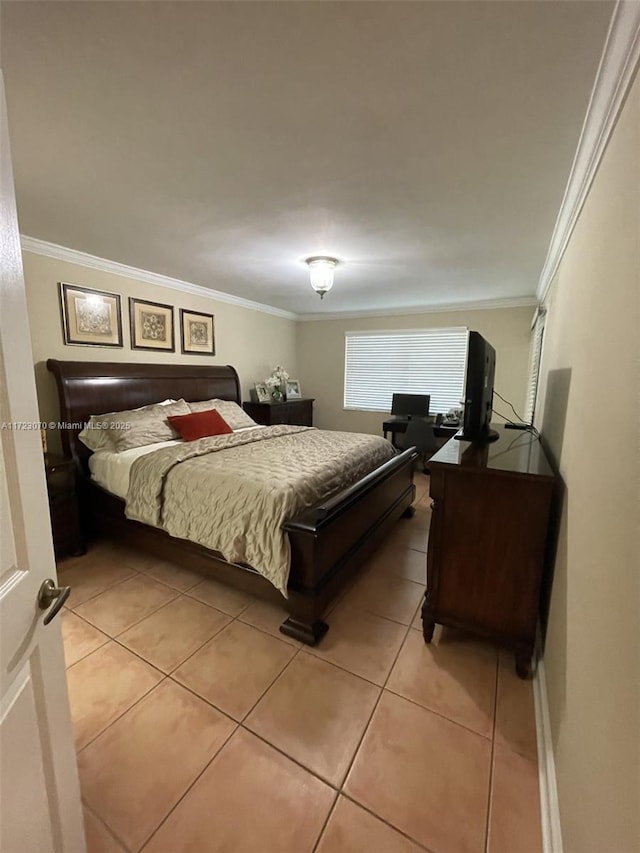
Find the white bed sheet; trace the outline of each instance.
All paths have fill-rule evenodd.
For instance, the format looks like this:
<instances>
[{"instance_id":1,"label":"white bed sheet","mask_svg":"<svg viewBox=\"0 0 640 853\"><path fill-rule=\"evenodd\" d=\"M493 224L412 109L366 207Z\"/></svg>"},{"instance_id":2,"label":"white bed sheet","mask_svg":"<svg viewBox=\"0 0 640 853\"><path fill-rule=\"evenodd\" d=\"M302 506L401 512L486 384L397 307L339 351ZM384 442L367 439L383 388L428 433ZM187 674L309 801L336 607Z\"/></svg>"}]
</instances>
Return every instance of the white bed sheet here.
<instances>
[{"instance_id":1,"label":"white bed sheet","mask_svg":"<svg viewBox=\"0 0 640 853\"><path fill-rule=\"evenodd\" d=\"M91 474L91 479L108 491L122 499L126 499L129 487L130 470L135 460L147 454L163 448L177 445L182 443L182 439L177 439L134 448L117 453L107 450L100 450L92 454L89 459L89 467ZM262 425L252 426L233 431L238 433L256 429L264 429Z\"/></svg>"},{"instance_id":2,"label":"white bed sheet","mask_svg":"<svg viewBox=\"0 0 640 853\"><path fill-rule=\"evenodd\" d=\"M134 461L142 456L157 450L182 443L181 440L172 440L130 449L117 453L107 450L100 450L93 453L89 459L89 468L91 472L91 478L102 487L121 498L125 500L128 491L130 470Z\"/></svg>"}]
</instances>

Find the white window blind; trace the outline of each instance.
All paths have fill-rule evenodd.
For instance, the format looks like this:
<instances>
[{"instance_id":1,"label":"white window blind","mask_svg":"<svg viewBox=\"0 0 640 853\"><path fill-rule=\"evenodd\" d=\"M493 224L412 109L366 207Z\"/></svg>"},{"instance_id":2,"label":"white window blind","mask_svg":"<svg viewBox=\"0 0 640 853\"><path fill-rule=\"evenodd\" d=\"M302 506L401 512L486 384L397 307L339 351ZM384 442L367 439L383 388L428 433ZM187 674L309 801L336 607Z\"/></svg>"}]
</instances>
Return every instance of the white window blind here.
<instances>
[{"instance_id":1,"label":"white window blind","mask_svg":"<svg viewBox=\"0 0 640 853\"><path fill-rule=\"evenodd\" d=\"M524 418L526 422L532 423L535 410L543 341L546 313L546 309L542 308L537 309L532 326L530 349L527 393L526 400Z\"/></svg>"},{"instance_id":2,"label":"white window blind","mask_svg":"<svg viewBox=\"0 0 640 853\"><path fill-rule=\"evenodd\" d=\"M430 413L446 412L453 407L459 407L463 398L468 337L468 330L464 327L453 328L371 332L347 332L345 338L345 377L344 408L385 412L390 412L393 393L430 394Z\"/></svg>"}]
</instances>

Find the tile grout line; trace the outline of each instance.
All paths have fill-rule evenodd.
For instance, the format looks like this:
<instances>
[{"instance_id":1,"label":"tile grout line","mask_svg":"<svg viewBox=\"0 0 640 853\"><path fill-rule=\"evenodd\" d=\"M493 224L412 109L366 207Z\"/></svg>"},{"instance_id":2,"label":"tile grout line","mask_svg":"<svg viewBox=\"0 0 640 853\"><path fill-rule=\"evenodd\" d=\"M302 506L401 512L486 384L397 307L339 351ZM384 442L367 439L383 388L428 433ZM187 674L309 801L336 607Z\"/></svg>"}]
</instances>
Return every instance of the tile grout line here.
<instances>
[{"instance_id":1,"label":"tile grout line","mask_svg":"<svg viewBox=\"0 0 640 853\"><path fill-rule=\"evenodd\" d=\"M299 766L336 792L334 802L328 814L314 846L315 851L322 837L330 818L334 811L343 787L350 772L361 746L363 740L369 727L384 691L387 683L401 651L411 630L411 624L407 625L398 622L385 616L381 616L363 608L355 607L359 610L386 620L395 624L401 624L405 628L404 635L382 686L374 683L365 678L345 669L339 665L314 655L312 656L354 677L359 678L367 683L371 684L379 690L379 694L368 720L364 727L363 732L354 751L354 755L343 778L341 785L337 788L297 761L243 725L244 722L270 689L284 674L294 659L296 659L300 652L305 650L303 646L293 647L295 650L292 656L283 669L266 688L251 708L245 715L242 722L238 723L225 712L184 685L172 678L172 674L181 666L201 649L205 645L235 621L240 621L242 624L260 631L268 636L278 640L274 635L258 626L241 621L240 617L252 606L254 602L248 605L235 616L230 617L230 621L216 632L183 661L179 664L168 674L164 672L128 647L127 647L117 639L121 635L150 616L172 603L176 601L179 596L186 596L192 600L195 600L226 616L230 616L207 602L203 602L188 594L191 589L195 588L198 584L183 590L177 590L169 584L152 577L151 578L154 582L162 584L172 589L176 594L173 598L166 602L123 630L117 637L112 637L85 618L81 614L73 613L85 622L103 633L107 638L100 648L108 642L112 641L160 673L162 677L160 681L155 685L101 731L90 741L81 748L80 752L91 744L111 726L142 701L154 690L169 678L174 683L178 684L198 698L208 704L218 712L223 714L227 718L231 720L235 727L207 763L203 769L183 793L180 798L155 829L144 842L142 846L146 846L178 805L196 783L200 777L235 733L241 728L250 733L264 742L270 747L281 753L285 758ZM137 575L142 575L146 576L146 573L130 567L134 573L132 576L121 581L102 591L91 598L96 598L103 593L131 579ZM378 819L396 831L403 835L405 834L394 827L378 815L373 815ZM95 652L91 652L79 660L84 659ZM112 832L111 828L105 823L104 825ZM421 849L427 849L420 844ZM419 585L417 581L410 581ZM411 580L407 578L402 578L405 580ZM93 815L93 810L89 810ZM101 818L99 820L104 823ZM114 834L117 839L119 837Z\"/></svg>"},{"instance_id":2,"label":"tile grout line","mask_svg":"<svg viewBox=\"0 0 640 853\"><path fill-rule=\"evenodd\" d=\"M255 736L258 737L255 733L248 729L216 705L198 694L193 690L170 676L162 673L163 677L160 682L153 687L125 711L113 721L80 750L76 750L78 755L79 753L92 743L118 720L122 718L126 713L137 705L152 692L151 691L158 687L166 680L170 680L175 684L185 689L190 693L201 701L203 701L217 712L222 714L234 724L234 727L226 738L212 756L210 760L206 764L201 771L188 786L174 805L164 816L158 825L144 841L139 850L142 851L152 838L159 830L169 817L173 811L177 808L180 803L193 787L202 775L224 747L240 728L241 728ZM271 687L280 676L283 673L281 673L275 677L273 682L271 682L267 688L243 719L245 719L264 695ZM235 621L238 621L238 617L235 617L214 635L215 636ZM285 670L301 649L296 648L292 657L285 666ZM129 649L126 650L129 651L144 662L148 664L148 661L133 652ZM280 753L286 758L297 763L289 756L284 753ZM261 631L273 639L277 639L267 632ZM107 826L114 835L113 830L105 822L105 826ZM304 768L302 765L298 765L308 772L310 772L308 768ZM268 744L271 748L275 748L272 744ZM125 849L130 853L129 849L125 845ZM312 774L314 777L319 779L316 774ZM327 784L325 780L319 780ZM294 648L291 644L286 644ZM117 641L114 637L114 642L118 642ZM247 627L256 627L248 625ZM120 644L123 648L127 648ZM245 622L240 624L246 624ZM205 641L209 643L209 640ZM153 668L157 669L159 668L155 667Z\"/></svg>"},{"instance_id":3,"label":"tile grout line","mask_svg":"<svg viewBox=\"0 0 640 853\"><path fill-rule=\"evenodd\" d=\"M485 735L456 720L446 716L442 713L420 703L386 686L385 690L392 695L402 699L407 702L416 707L429 712L443 720L457 726L467 732L482 738L486 741L493 742L493 734Z\"/></svg>"},{"instance_id":4,"label":"tile grout line","mask_svg":"<svg viewBox=\"0 0 640 853\"><path fill-rule=\"evenodd\" d=\"M186 689L200 700L204 701L217 711L229 718L235 724L235 728L207 765L207 768L223 747L240 728L255 737L267 746L279 753L282 757L296 765L335 792L335 797L334 802L329 812L314 846L314 851L322 836L324 831L341 793L341 789L355 757L374 713L383 690L382 686L366 682L377 688L380 692L378 698L375 703L371 714L364 727L362 736L359 741L354 751L354 758L350 764L341 783L337 786L321 776L315 771L284 751L283 749L272 743L263 736L244 725L247 719L255 708L269 691L284 674L291 664L297 658L298 654L305 651L304 645L295 650L294 654L282 670L274 679L263 692L250 709L244 716L241 722L238 722L226 712L210 701L201 696L192 689L168 676L173 682ZM158 826L149 837L145 840L144 845L148 844L151 838L159 829L179 803L187 794L198 780L196 778L191 785L187 788L179 800L165 816ZM360 678L360 676L345 670L328 661L322 661L356 678ZM388 826L404 835L400 830L398 830L381 817L377 815L373 815ZM402 647L408 632L405 632L405 636L398 650L398 655ZM397 658L396 654L388 675L389 675ZM423 847L423 845L418 845L429 853L428 849ZM274 639L273 635L263 632ZM202 772L206 771L206 766ZM409 836L406 837L413 841ZM248 625L247 627L256 627ZM228 623L227 627L232 623ZM199 774L198 778L203 774Z\"/></svg>"},{"instance_id":5,"label":"tile grout line","mask_svg":"<svg viewBox=\"0 0 640 853\"><path fill-rule=\"evenodd\" d=\"M283 675L299 653L305 651L304 646L297 648L291 658L287 663L284 668L274 679L263 692L251 708L244 716L241 722L237 721L226 712L210 701L201 696L192 689L173 678L172 674L166 674L158 670L163 676L162 680L141 697L129 708L121 715L113 721L94 738L81 749L83 749L95 740L130 710L138 704L165 680L169 679L174 683L185 689L201 701L205 701L208 705L231 721L235 727L207 764L202 771L187 788L171 810L167 814L149 837L144 842L145 846L149 841L153 834L155 834L171 813L193 786L198 779L217 755L239 728L243 729L259 739L269 747L274 749L288 760L299 766L299 767L313 776L336 792L336 797L314 847L315 850L322 837L328 823L329 819L335 808L340 795L346 796L351 801L368 812L381 821L413 842L417 844L428 853L430 853L429 849L394 826L380 816L371 811L365 806L355 800L343 791L343 787L359 750L374 713L385 690L393 695L400 696L386 686L391 675L393 669L409 635L410 627L405 632L403 639L385 680L384 687L369 681L349 671L330 661L320 660L354 677L359 678L369 684L376 687L380 692L369 718L364 728L363 733L354 752L354 756L339 787L336 786L320 776L317 773L270 742L265 738L251 729L244 725L245 721L266 694ZM417 707L435 714L443 719L447 720L474 734L483 737L479 733L472 730L455 721L443 716L408 699L409 702ZM217 632L202 645L204 645L220 633L234 621L239 621L237 617L233 617L231 621ZM261 631L273 639L278 639L265 631ZM494 729L495 727L495 716L497 704L494 704ZM497 697L497 670L496 672L496 695ZM256 626L247 625L247 627L252 627L260 631ZM150 664L143 658L139 658L145 663ZM107 823L104 824L113 832ZM317 657L307 652L312 657ZM132 654L136 654L127 648ZM498 667L498 659L496 665ZM177 668L183 664L179 664ZM406 697L399 697L405 699Z\"/></svg>"},{"instance_id":6,"label":"tile grout line","mask_svg":"<svg viewBox=\"0 0 640 853\"><path fill-rule=\"evenodd\" d=\"M267 740L261 735L246 727L244 723L251 712L271 688L276 683L293 661L304 648L299 648L295 652L282 671L265 690L244 717L242 722L238 722L231 716L216 705L198 694L190 688L167 675L121 715L113 721L89 743L92 743L109 728L143 700L166 680L170 680L213 708L216 712L220 713L233 723L234 727L215 753L163 818L158 825L144 841L139 850L143 849L166 821L170 815L193 787L201 776L237 731L241 728L256 738L291 762L310 774L335 792L335 799L316 841L313 850L317 848L331 816L341 795L347 796L348 799L388 826L416 844L427 853L431 851L387 821L347 795L341 790L365 735L384 689L378 685L374 685L380 692L368 721L365 725L362 736L354 752L354 757L347 770L341 786L337 786L320 776L314 771ZM129 849L110 826L85 803L86 807L102 822L128 853L132 853ZM407 636L407 631L389 672L388 678ZM357 678L354 673L347 673ZM90 744L87 743L83 750Z\"/></svg>"},{"instance_id":7,"label":"tile grout line","mask_svg":"<svg viewBox=\"0 0 640 853\"><path fill-rule=\"evenodd\" d=\"M375 813L348 794L344 788L362 745L362 743L371 724L372 719L385 692L386 691L393 695L397 695L387 688L387 684L412 628L409 626L406 631L404 637L383 684L371 715L366 725L351 762L342 783L340 790L340 795L344 796L387 825L429 853L432 852L422 844L379 815Z\"/></svg>"},{"instance_id":8,"label":"tile grout line","mask_svg":"<svg viewBox=\"0 0 640 853\"><path fill-rule=\"evenodd\" d=\"M351 760L343 777L340 787L340 793L342 793L349 777L362 746L365 737L371 725L372 720L377 710L385 690L386 685L395 666L406 641L410 628L407 626L404 636L387 674L371 713L364 728L361 736L355 749Z\"/></svg>"},{"instance_id":9,"label":"tile grout line","mask_svg":"<svg viewBox=\"0 0 640 853\"><path fill-rule=\"evenodd\" d=\"M342 781L337 785L320 776L318 772L305 765L299 760L288 754L280 747L272 743L264 736L245 725L247 718L264 696L284 674L299 653L305 653L306 649L303 645L291 659L282 671L256 702L245 716L239 726L256 737L291 761L340 794L356 754L374 713L383 690L382 686L369 681L356 674L333 663L306 652L312 658L337 669L376 688L380 693L364 726L362 735L354 751L354 758L349 764ZM407 634L397 650L399 654ZM394 659L389 674L395 663Z\"/></svg>"},{"instance_id":10,"label":"tile grout line","mask_svg":"<svg viewBox=\"0 0 640 853\"><path fill-rule=\"evenodd\" d=\"M281 751L249 729L244 726L243 723L258 703L271 688L301 651L301 647L295 648L292 644L284 643L294 649L294 653L283 669L268 686L255 703L243 717L242 722L238 722L226 712L210 701L201 696L192 689L173 678L172 675L167 676L172 682L177 684L185 689L200 700L205 702L216 711L221 713L233 722L235 727L221 745L202 770L193 781L185 790L178 800L144 842L139 852L142 853L144 848L157 833L171 815L195 785L200 778L226 745L237 732L240 728L261 740L269 746L279 752L286 758L295 763L309 773L309 769L304 767L292 758ZM249 605L221 629L214 637L235 622L239 622L247 627L257 630L273 639L278 639L268 632L246 623L240 621L239 617L252 605ZM328 784L314 773L313 775L325 784ZM213 637L206 641L208 643Z\"/></svg>"},{"instance_id":11,"label":"tile grout line","mask_svg":"<svg viewBox=\"0 0 640 853\"><path fill-rule=\"evenodd\" d=\"M340 792L336 791L335 797L331 807L324 821L314 844L311 850L311 853L316 853L319 844L334 813L335 813L340 797Z\"/></svg>"},{"instance_id":12,"label":"tile grout line","mask_svg":"<svg viewBox=\"0 0 640 853\"><path fill-rule=\"evenodd\" d=\"M168 677L166 675L155 668L163 676L160 680L138 698L128 707L121 713L119 714L97 733L85 744L80 748L76 747L76 755L78 756L92 744L126 714L135 707L153 691L161 685Z\"/></svg>"},{"instance_id":13,"label":"tile grout line","mask_svg":"<svg viewBox=\"0 0 640 853\"><path fill-rule=\"evenodd\" d=\"M297 648L282 670L278 673L265 690L261 693L259 697L249 710L243 717L240 725L244 727L244 723L248 717L253 711L269 690L277 683L287 670L292 663L297 657L302 650L301 648ZM248 729L246 730L250 731L252 730Z\"/></svg>"},{"instance_id":14,"label":"tile grout line","mask_svg":"<svg viewBox=\"0 0 640 853\"><path fill-rule=\"evenodd\" d=\"M240 727L238 723L227 715L226 716L236 725L223 741L199 773L195 777L175 803L167 812L158 824L141 844L136 853L141 853L166 822L170 816L178 807L183 800L214 761L236 733Z\"/></svg>"},{"instance_id":15,"label":"tile grout line","mask_svg":"<svg viewBox=\"0 0 640 853\"><path fill-rule=\"evenodd\" d=\"M80 657L71 664L65 666L65 676L67 671L78 663L85 659L113 639L110 636L96 627L82 616L69 609L67 611L93 629L98 631L106 638L105 641L95 648ZM64 637L63 639L63 649L64 647Z\"/></svg>"},{"instance_id":16,"label":"tile grout line","mask_svg":"<svg viewBox=\"0 0 640 853\"><path fill-rule=\"evenodd\" d=\"M404 628L411 628L411 623L407 624L398 620L388 616L384 616L377 612L366 608L360 605L349 602L347 602L343 599L340 603L357 610L386 620ZM413 581L409 581L409 582L422 587L422 585ZM416 612L411 618L412 623L415 618Z\"/></svg>"},{"instance_id":17,"label":"tile grout line","mask_svg":"<svg viewBox=\"0 0 640 853\"><path fill-rule=\"evenodd\" d=\"M147 613L143 616L124 628L116 635L112 637L107 631L96 624L86 617L78 613L70 608L75 615L79 616L95 628L101 631L114 640L119 636L140 623L150 616L156 613L164 607L176 600L181 593L174 588L165 584L161 584L176 593L172 598L164 602ZM121 584L116 584L97 596L90 600L95 600L101 595L114 589ZM128 577L123 583L133 579ZM83 606L88 600L77 606Z\"/></svg>"},{"instance_id":18,"label":"tile grout line","mask_svg":"<svg viewBox=\"0 0 640 853\"><path fill-rule=\"evenodd\" d=\"M117 637L112 637L101 629L79 614L73 613L92 627L100 631L108 638L106 642L83 657L66 669L65 674L66 680L66 673L79 663L97 652L110 642L113 642L126 651L132 654L147 666L149 666L161 675L161 679L137 699L120 714L111 721L80 748L76 746L75 750L77 756L98 739L103 734L165 681L170 676L140 655L134 652L119 641ZM147 614L149 616L171 603L175 598L162 605L151 613ZM114 584L110 589L120 584ZM126 628L122 633L130 629Z\"/></svg>"},{"instance_id":19,"label":"tile grout line","mask_svg":"<svg viewBox=\"0 0 640 853\"><path fill-rule=\"evenodd\" d=\"M169 678L185 663L196 654L209 642L225 629L232 622L229 622L219 628L190 654L185 659L181 661L168 672L166 672L146 658L140 653L120 642L118 638L114 638L114 642L118 643L122 648L134 655L147 664L162 672L165 677ZM181 683L175 679L171 679L177 683Z\"/></svg>"},{"instance_id":20,"label":"tile grout line","mask_svg":"<svg viewBox=\"0 0 640 853\"><path fill-rule=\"evenodd\" d=\"M131 853L130 849L123 841L106 821L95 812L84 798L81 798L82 807L87 811L104 827L107 832L118 844L127 853Z\"/></svg>"},{"instance_id":21,"label":"tile grout line","mask_svg":"<svg viewBox=\"0 0 640 853\"><path fill-rule=\"evenodd\" d=\"M162 672L166 675L171 673L166 673L157 666L149 661L140 654L135 652L119 640L122 635L131 629L137 626L151 616L156 614L164 608L174 603L181 597L186 596L191 600L204 605L217 612L228 617L234 622L236 618L201 600L188 595L188 591L194 588L199 584L194 584L194 587L190 587L186 590L181 590L155 578L151 578L151 580L164 586L176 593L174 597L163 603L156 608L150 611L138 620L132 623L114 636L111 635L83 615L78 613L70 608L69 609L74 615L81 619L93 628L101 632L110 640L119 644L121 647L134 654L143 661ZM133 575L115 584L99 593L87 601L94 600L105 592L109 591L131 579ZM225 625L205 641L196 651L197 651L225 627ZM171 672L174 671L193 655L191 653L187 658L176 666ZM89 655L85 655L66 669L69 669L81 660ZM138 572L135 570L137 574L146 576L145 572ZM248 605L247 609L252 605Z\"/></svg>"},{"instance_id":22,"label":"tile grout line","mask_svg":"<svg viewBox=\"0 0 640 853\"><path fill-rule=\"evenodd\" d=\"M129 575L121 580L117 581L85 599L77 604L66 607L70 611L76 613L74 609L75 607L79 607L96 599L103 594L131 580L142 573L132 569L133 574ZM58 574L58 583L64 584L65 579ZM73 594L73 585L70 585Z\"/></svg>"},{"instance_id":23,"label":"tile grout line","mask_svg":"<svg viewBox=\"0 0 640 853\"><path fill-rule=\"evenodd\" d=\"M369 678L346 668L347 667L312 652L305 652L315 659L330 664L345 673L353 676L362 680L378 689L382 689L382 685L373 681ZM404 639L404 637L400 644L402 646ZM299 651L306 651L304 648Z\"/></svg>"},{"instance_id":24,"label":"tile grout line","mask_svg":"<svg viewBox=\"0 0 640 853\"><path fill-rule=\"evenodd\" d=\"M353 798L353 796L343 791L340 791L340 795L378 820L396 832L427 853L437 853L434 849L426 847L426 846L395 826L390 823L384 818L372 811L369 807L364 805Z\"/></svg>"},{"instance_id":25,"label":"tile grout line","mask_svg":"<svg viewBox=\"0 0 640 853\"><path fill-rule=\"evenodd\" d=\"M262 735L248 728L243 724L239 724L238 728L240 728L247 733L251 735L292 763L301 769L313 776L317 780L329 788L337 794L340 794L340 789L333 783L318 775L318 773L301 763L301 761L284 752L282 748L277 746L270 742Z\"/></svg>"}]
</instances>

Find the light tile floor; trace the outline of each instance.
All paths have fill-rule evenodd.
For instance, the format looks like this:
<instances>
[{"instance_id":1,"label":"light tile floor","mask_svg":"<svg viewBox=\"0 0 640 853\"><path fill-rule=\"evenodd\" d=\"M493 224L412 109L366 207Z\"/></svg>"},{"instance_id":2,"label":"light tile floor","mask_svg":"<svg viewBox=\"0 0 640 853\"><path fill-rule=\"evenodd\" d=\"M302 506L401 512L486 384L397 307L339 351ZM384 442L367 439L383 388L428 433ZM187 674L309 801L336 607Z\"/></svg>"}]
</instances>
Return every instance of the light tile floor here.
<instances>
[{"instance_id":1,"label":"light tile floor","mask_svg":"<svg viewBox=\"0 0 640 853\"><path fill-rule=\"evenodd\" d=\"M285 611L173 565L105 541L95 544L86 556L60 563L59 579L74 588L62 618L70 700L75 731L89 853L369 853L541 853L541 834L532 685L515 677L512 655L460 633L438 629L432 645L423 644L419 613L424 587L429 516L428 478L418 473L417 515L398 524L329 614L330 630L317 649L308 648L278 633Z\"/></svg>"}]
</instances>

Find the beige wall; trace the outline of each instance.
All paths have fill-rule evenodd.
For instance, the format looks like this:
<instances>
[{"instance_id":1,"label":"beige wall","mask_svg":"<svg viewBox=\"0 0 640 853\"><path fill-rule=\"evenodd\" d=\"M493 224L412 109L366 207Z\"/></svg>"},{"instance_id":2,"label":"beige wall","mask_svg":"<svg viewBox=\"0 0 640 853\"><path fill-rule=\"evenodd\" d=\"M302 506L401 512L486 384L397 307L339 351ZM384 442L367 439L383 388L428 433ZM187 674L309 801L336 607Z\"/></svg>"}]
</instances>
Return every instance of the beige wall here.
<instances>
[{"instance_id":1,"label":"beige wall","mask_svg":"<svg viewBox=\"0 0 640 853\"><path fill-rule=\"evenodd\" d=\"M376 434L380 433L384 413L343 410L345 332L382 329L406 329L466 326L481 333L496 348L496 376L495 387L503 397L511 401L521 415L524 408L529 352L530 326L534 308L517 308L427 313L358 319L309 321L297 323L298 362L303 394L315 397L316 425L322 428L339 429ZM494 407L505 414L511 411L496 398Z\"/></svg>"},{"instance_id":2,"label":"beige wall","mask_svg":"<svg viewBox=\"0 0 640 853\"><path fill-rule=\"evenodd\" d=\"M565 853L629 853L640 850L640 535L640 314L640 83L637 79L599 170L551 290L544 344L537 423L557 460L566 491L562 517L545 655L545 663Z\"/></svg>"},{"instance_id":3,"label":"beige wall","mask_svg":"<svg viewBox=\"0 0 640 853\"><path fill-rule=\"evenodd\" d=\"M58 418L57 394L53 378L46 368L46 359L142 362L163 362L231 364L239 371L244 399L249 399L249 391L255 381L263 380L277 363L285 365L291 375L300 379L303 395L315 397L315 424L321 427L373 433L380 433L381 413L343 411L344 355L344 334L346 330L465 326L480 331L497 350L496 388L522 413L524 405L532 308L495 309L382 317L368 319L298 322L226 303L31 253L25 251L23 258L40 415L45 422ZM215 314L216 353L213 357L158 353L131 349L128 316L128 295ZM123 348L66 346L63 341L58 291L59 280L122 294ZM176 309L176 348L179 349L178 313ZM496 399L496 408L503 412L507 407ZM58 446L52 435L52 447Z\"/></svg>"},{"instance_id":4,"label":"beige wall","mask_svg":"<svg viewBox=\"0 0 640 853\"><path fill-rule=\"evenodd\" d=\"M26 252L23 258L29 318L41 420L49 421L58 419L58 403L54 380L46 368L46 359L51 358L70 360L134 362L169 362L191 364L232 364L239 373L244 399L249 399L249 390L255 381L263 380L277 363L282 363L295 376L295 321L203 297ZM59 281L115 292L122 295L123 348L109 348L70 346L64 344L61 322L58 289ZM130 348L128 295L175 306L176 353L155 353ZM181 355L178 323L180 307L215 314L216 356ZM55 435L50 435L51 448L58 447Z\"/></svg>"}]
</instances>

